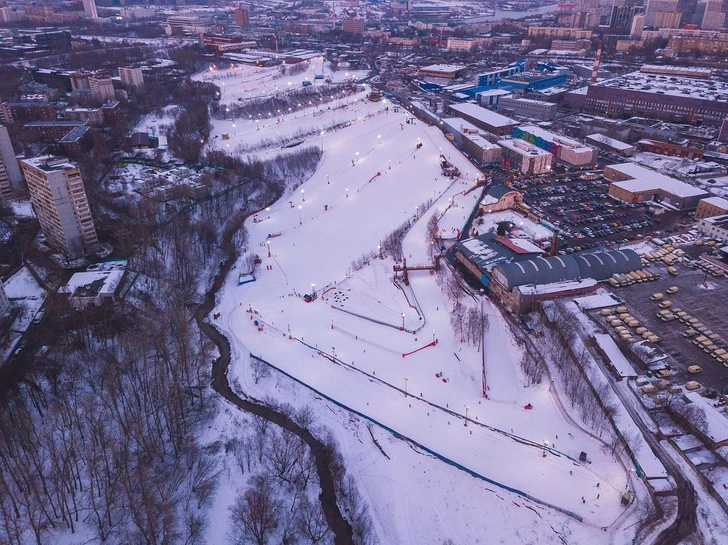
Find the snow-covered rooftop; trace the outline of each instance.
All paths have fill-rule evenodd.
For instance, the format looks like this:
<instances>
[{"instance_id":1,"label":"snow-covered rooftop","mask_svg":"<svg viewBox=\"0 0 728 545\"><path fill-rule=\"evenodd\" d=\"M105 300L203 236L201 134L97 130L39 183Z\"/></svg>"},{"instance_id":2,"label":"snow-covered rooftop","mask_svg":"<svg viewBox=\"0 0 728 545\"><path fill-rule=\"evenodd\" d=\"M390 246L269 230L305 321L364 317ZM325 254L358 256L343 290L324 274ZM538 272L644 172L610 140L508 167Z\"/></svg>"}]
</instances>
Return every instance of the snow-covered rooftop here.
<instances>
[{"instance_id":1,"label":"snow-covered rooftop","mask_svg":"<svg viewBox=\"0 0 728 545\"><path fill-rule=\"evenodd\" d=\"M454 111L467 115L493 127L505 127L518 125L518 122L505 116L472 103L464 103L460 104L450 105L449 108Z\"/></svg>"},{"instance_id":2,"label":"snow-covered rooftop","mask_svg":"<svg viewBox=\"0 0 728 545\"><path fill-rule=\"evenodd\" d=\"M685 197L695 197L708 194L703 190L665 175L643 167L633 163L628 162L614 165L609 165L609 168L631 178L630 179L613 183L617 186L633 192L661 189L678 196Z\"/></svg>"}]
</instances>

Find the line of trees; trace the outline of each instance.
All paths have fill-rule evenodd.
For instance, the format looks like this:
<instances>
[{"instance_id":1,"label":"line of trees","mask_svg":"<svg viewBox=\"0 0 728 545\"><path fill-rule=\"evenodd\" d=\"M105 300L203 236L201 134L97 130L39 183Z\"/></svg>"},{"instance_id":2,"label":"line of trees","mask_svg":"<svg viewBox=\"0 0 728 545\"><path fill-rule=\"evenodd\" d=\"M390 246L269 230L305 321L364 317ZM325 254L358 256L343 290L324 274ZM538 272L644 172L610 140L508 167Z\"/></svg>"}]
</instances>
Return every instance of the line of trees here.
<instances>
[{"instance_id":1,"label":"line of trees","mask_svg":"<svg viewBox=\"0 0 728 545\"><path fill-rule=\"evenodd\" d=\"M357 92L356 86L348 84L328 84L324 86L314 85L293 90L288 90L284 93L279 93L274 96L247 100L243 103L232 103L216 111L214 115L218 119L233 119L242 118L246 119L273 118L279 117L284 113L289 113L316 106L324 107L335 100L342 99Z\"/></svg>"}]
</instances>

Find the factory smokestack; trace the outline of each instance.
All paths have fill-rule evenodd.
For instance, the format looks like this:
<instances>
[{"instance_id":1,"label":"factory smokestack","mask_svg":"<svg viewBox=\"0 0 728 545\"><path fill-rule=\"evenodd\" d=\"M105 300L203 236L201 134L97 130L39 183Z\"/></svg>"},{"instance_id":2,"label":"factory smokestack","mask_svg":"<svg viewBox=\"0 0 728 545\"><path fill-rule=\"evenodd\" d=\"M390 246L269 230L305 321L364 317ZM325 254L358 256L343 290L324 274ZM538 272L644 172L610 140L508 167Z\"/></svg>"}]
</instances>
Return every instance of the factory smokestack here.
<instances>
[{"instance_id":1,"label":"factory smokestack","mask_svg":"<svg viewBox=\"0 0 728 545\"><path fill-rule=\"evenodd\" d=\"M598 72L600 64L602 51L602 43L600 43L598 47L594 64L591 78L589 83L596 83L597 79Z\"/></svg>"},{"instance_id":2,"label":"factory smokestack","mask_svg":"<svg viewBox=\"0 0 728 545\"><path fill-rule=\"evenodd\" d=\"M550 249L549 254L549 256L555 256L557 251L558 243L557 239L558 235L558 231L555 230L553 233Z\"/></svg>"}]
</instances>

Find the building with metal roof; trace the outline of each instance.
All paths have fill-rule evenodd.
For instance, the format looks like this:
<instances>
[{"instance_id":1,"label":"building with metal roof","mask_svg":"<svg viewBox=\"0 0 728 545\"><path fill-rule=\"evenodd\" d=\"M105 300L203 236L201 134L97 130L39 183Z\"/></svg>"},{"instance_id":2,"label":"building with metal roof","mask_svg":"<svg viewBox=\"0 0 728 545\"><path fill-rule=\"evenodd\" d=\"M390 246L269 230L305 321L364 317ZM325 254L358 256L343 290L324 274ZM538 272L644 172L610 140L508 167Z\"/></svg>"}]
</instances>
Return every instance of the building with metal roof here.
<instances>
[{"instance_id":1,"label":"building with metal roof","mask_svg":"<svg viewBox=\"0 0 728 545\"><path fill-rule=\"evenodd\" d=\"M518 286L531 284L540 285L579 280L589 278L599 281L608 279L612 274L629 272L643 268L638 254L631 249L595 252L579 252L575 254L532 259L508 263L501 263L494 267L491 275L493 279L501 285L503 289L509 291Z\"/></svg>"},{"instance_id":2,"label":"building with metal roof","mask_svg":"<svg viewBox=\"0 0 728 545\"><path fill-rule=\"evenodd\" d=\"M543 249L524 239L510 239L499 236L493 232L489 232L482 235L462 241L457 243L455 249L455 258L485 286L490 285L490 272L497 264L513 261L530 259L544 253Z\"/></svg>"}]
</instances>

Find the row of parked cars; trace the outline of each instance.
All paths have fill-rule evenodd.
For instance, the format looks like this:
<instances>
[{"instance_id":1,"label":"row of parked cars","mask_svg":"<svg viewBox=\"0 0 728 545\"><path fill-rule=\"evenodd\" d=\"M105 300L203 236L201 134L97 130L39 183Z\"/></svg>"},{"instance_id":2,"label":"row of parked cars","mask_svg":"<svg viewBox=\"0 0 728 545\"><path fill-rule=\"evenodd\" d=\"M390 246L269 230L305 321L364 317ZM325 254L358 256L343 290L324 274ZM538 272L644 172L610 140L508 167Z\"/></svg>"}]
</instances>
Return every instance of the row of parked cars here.
<instances>
[{"instance_id":1,"label":"row of parked cars","mask_svg":"<svg viewBox=\"0 0 728 545\"><path fill-rule=\"evenodd\" d=\"M606 321L623 342L632 343L636 342L642 339L652 343L657 343L661 341L660 337L642 325L640 321L633 317L626 306L619 306L614 309L610 308L605 308L600 311L601 315L604 316Z\"/></svg>"},{"instance_id":2,"label":"row of parked cars","mask_svg":"<svg viewBox=\"0 0 728 545\"><path fill-rule=\"evenodd\" d=\"M657 280L661 276L659 272L650 268L645 268L629 272L624 274L618 273L613 274L608 280L608 283L613 287L626 287L634 284Z\"/></svg>"},{"instance_id":3,"label":"row of parked cars","mask_svg":"<svg viewBox=\"0 0 728 545\"><path fill-rule=\"evenodd\" d=\"M673 306L672 302L664 299L664 294L660 293L655 293L650 297L650 301L657 302L660 309L657 313L657 318L665 322L669 322L676 321L687 326L687 329L681 334L687 338L693 338L692 343L715 359L728 369L728 350L725 349L726 343L722 337L709 329L696 318L680 308ZM672 286L666 290L667 293L673 294L678 292L678 286Z\"/></svg>"}]
</instances>

